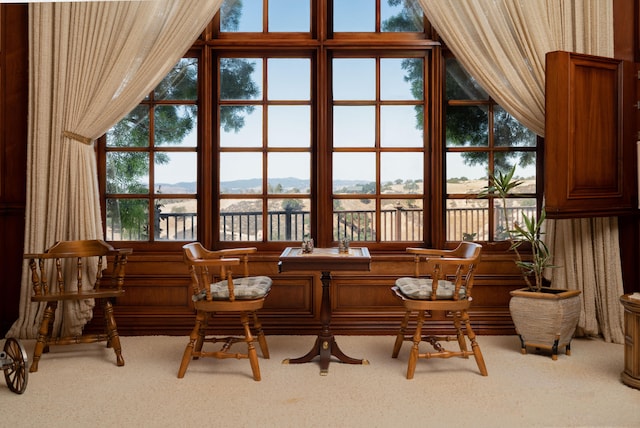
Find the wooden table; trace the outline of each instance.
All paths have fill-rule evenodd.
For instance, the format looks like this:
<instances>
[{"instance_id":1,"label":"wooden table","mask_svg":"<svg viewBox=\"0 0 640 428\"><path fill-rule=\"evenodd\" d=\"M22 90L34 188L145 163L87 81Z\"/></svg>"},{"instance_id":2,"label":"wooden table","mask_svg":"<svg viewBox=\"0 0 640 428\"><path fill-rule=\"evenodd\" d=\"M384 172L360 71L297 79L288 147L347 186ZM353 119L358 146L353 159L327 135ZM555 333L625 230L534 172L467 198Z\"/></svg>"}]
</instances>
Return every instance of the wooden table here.
<instances>
[{"instance_id":1,"label":"wooden table","mask_svg":"<svg viewBox=\"0 0 640 428\"><path fill-rule=\"evenodd\" d=\"M624 308L625 342L624 347L624 370L621 374L621 378L622 382L629 386L640 389L640 300L636 298L631 298L629 293L619 297Z\"/></svg>"},{"instance_id":2,"label":"wooden table","mask_svg":"<svg viewBox=\"0 0 640 428\"><path fill-rule=\"evenodd\" d=\"M348 253L340 253L337 248L315 248L312 253L303 253L300 247L287 247L280 256L279 272L296 271L322 271L321 281L322 285L321 317L322 328L311 350L302 357L284 360L283 364L293 364L310 362L316 356L320 355L320 375L327 375L331 355L335 356L341 362L351 364L370 364L366 359L355 359L347 356L339 348L331 331L330 325L332 308L330 295L331 271L369 271L371 259L367 247L351 247Z\"/></svg>"}]
</instances>

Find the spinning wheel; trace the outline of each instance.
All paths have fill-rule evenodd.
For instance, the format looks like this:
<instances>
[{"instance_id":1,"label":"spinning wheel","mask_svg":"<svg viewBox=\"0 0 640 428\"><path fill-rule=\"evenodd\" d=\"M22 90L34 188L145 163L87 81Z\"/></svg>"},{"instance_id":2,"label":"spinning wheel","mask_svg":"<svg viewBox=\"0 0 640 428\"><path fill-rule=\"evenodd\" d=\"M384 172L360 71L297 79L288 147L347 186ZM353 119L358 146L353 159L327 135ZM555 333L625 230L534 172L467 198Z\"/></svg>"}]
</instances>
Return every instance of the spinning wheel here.
<instances>
[{"instance_id":1,"label":"spinning wheel","mask_svg":"<svg viewBox=\"0 0 640 428\"><path fill-rule=\"evenodd\" d=\"M3 370L7 385L11 391L18 394L22 394L26 389L28 378L28 373L26 370L26 366L28 359L26 351L19 341L13 338L8 338L5 342L4 347L4 351L0 353L0 366Z\"/></svg>"}]
</instances>

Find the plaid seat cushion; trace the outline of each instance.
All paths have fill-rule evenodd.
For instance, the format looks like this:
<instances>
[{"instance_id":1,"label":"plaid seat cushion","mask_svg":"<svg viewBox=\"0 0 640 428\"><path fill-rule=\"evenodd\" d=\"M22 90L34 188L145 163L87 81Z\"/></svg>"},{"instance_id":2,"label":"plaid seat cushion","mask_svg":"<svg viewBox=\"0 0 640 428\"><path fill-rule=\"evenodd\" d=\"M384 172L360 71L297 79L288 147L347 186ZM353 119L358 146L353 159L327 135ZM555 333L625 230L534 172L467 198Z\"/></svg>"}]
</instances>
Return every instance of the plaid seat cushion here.
<instances>
[{"instance_id":1,"label":"plaid seat cushion","mask_svg":"<svg viewBox=\"0 0 640 428\"><path fill-rule=\"evenodd\" d=\"M420 300L426 300L431 299L432 293L432 278L403 277L396 280L395 284L402 293L402 294L411 299ZM438 283L438 287L436 293L436 300L443 300L452 299L455 289L454 283L450 281L440 280ZM466 298L466 289L464 286L459 289L459 298L462 299Z\"/></svg>"},{"instance_id":2,"label":"plaid seat cushion","mask_svg":"<svg viewBox=\"0 0 640 428\"><path fill-rule=\"evenodd\" d=\"M233 281L235 298L238 300L248 300L262 298L269 292L272 285L272 278L265 276L254 276L250 277L234 278ZM228 280L211 283L211 293L214 300L229 300ZM194 296L194 300L205 300L206 294L202 291L198 296Z\"/></svg>"}]
</instances>

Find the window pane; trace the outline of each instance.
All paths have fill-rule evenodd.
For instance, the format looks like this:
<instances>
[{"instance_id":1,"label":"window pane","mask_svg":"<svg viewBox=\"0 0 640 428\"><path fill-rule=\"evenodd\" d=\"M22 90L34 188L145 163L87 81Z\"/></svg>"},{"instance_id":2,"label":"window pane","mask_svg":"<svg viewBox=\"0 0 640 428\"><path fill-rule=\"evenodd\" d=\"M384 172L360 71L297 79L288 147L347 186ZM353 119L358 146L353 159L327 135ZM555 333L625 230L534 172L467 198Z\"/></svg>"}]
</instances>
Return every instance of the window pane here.
<instances>
[{"instance_id":1,"label":"window pane","mask_svg":"<svg viewBox=\"0 0 640 428\"><path fill-rule=\"evenodd\" d=\"M272 194L291 193L310 193L310 153L268 153L268 192Z\"/></svg>"},{"instance_id":2,"label":"window pane","mask_svg":"<svg viewBox=\"0 0 640 428\"><path fill-rule=\"evenodd\" d=\"M381 224L380 239L383 241L423 241L423 236L424 222L423 215L424 214L422 199L398 199L394 200L383 200L381 210Z\"/></svg>"},{"instance_id":3,"label":"window pane","mask_svg":"<svg viewBox=\"0 0 640 428\"><path fill-rule=\"evenodd\" d=\"M270 32L310 32L310 0L269 0L268 27Z\"/></svg>"},{"instance_id":4,"label":"window pane","mask_svg":"<svg viewBox=\"0 0 640 428\"><path fill-rule=\"evenodd\" d=\"M154 181L156 193L175 194L196 194L197 168L197 156L196 152L181 153L165 152L156 152L155 155Z\"/></svg>"},{"instance_id":5,"label":"window pane","mask_svg":"<svg viewBox=\"0 0 640 428\"><path fill-rule=\"evenodd\" d=\"M220 100L258 100L262 98L262 59L258 58L220 58Z\"/></svg>"},{"instance_id":6,"label":"window pane","mask_svg":"<svg viewBox=\"0 0 640 428\"><path fill-rule=\"evenodd\" d=\"M334 199L333 230L333 237L335 241L346 237L352 241L372 241L376 239L376 232L375 228L376 222L376 212L375 201L371 199Z\"/></svg>"},{"instance_id":7,"label":"window pane","mask_svg":"<svg viewBox=\"0 0 640 428\"><path fill-rule=\"evenodd\" d=\"M389 187L385 187L384 193L423 194L423 168L424 162L422 153L381 153L381 168L380 177L381 183L394 183Z\"/></svg>"},{"instance_id":8,"label":"window pane","mask_svg":"<svg viewBox=\"0 0 640 428\"><path fill-rule=\"evenodd\" d=\"M397 32L423 32L423 12L418 0L406 0L401 2L388 0L381 0L381 9L382 31Z\"/></svg>"},{"instance_id":9,"label":"window pane","mask_svg":"<svg viewBox=\"0 0 640 428\"><path fill-rule=\"evenodd\" d=\"M261 147L263 143L262 132L262 106L222 106L220 109L221 122L220 135L220 147Z\"/></svg>"},{"instance_id":10,"label":"window pane","mask_svg":"<svg viewBox=\"0 0 640 428\"><path fill-rule=\"evenodd\" d=\"M375 153L333 153L333 192L337 194L359 193L360 194L375 194L376 172Z\"/></svg>"},{"instance_id":11,"label":"window pane","mask_svg":"<svg viewBox=\"0 0 640 428\"><path fill-rule=\"evenodd\" d=\"M465 152L461 153L446 153L446 178L447 176L446 191L447 194L476 194L482 191L483 188L488 185L488 154L483 152Z\"/></svg>"},{"instance_id":12,"label":"window pane","mask_svg":"<svg viewBox=\"0 0 640 428\"><path fill-rule=\"evenodd\" d=\"M342 58L333 60L333 100L376 100L376 77L375 60L370 58Z\"/></svg>"},{"instance_id":13,"label":"window pane","mask_svg":"<svg viewBox=\"0 0 640 428\"><path fill-rule=\"evenodd\" d=\"M144 199L113 199L107 198L106 203L106 239L110 241L145 241L149 239L148 210L148 200Z\"/></svg>"},{"instance_id":14,"label":"window pane","mask_svg":"<svg viewBox=\"0 0 640 428\"><path fill-rule=\"evenodd\" d=\"M262 201L258 199L224 199L220 201L221 205L220 216L220 241L257 241L261 240L263 235L262 224Z\"/></svg>"},{"instance_id":15,"label":"window pane","mask_svg":"<svg viewBox=\"0 0 640 428\"><path fill-rule=\"evenodd\" d=\"M140 105L135 108L108 131L106 137L107 147L148 147L149 143L149 107L145 105Z\"/></svg>"},{"instance_id":16,"label":"window pane","mask_svg":"<svg viewBox=\"0 0 640 428\"><path fill-rule=\"evenodd\" d=\"M305 236L310 234L310 225L311 219L309 199L269 199L269 215L267 240L272 241L301 241Z\"/></svg>"},{"instance_id":17,"label":"window pane","mask_svg":"<svg viewBox=\"0 0 640 428\"><path fill-rule=\"evenodd\" d=\"M146 152L107 152L106 157L106 192L112 194L149 194L149 154Z\"/></svg>"},{"instance_id":18,"label":"window pane","mask_svg":"<svg viewBox=\"0 0 640 428\"><path fill-rule=\"evenodd\" d=\"M221 31L226 32L262 32L262 0L224 0L220 8Z\"/></svg>"},{"instance_id":19,"label":"window pane","mask_svg":"<svg viewBox=\"0 0 640 428\"><path fill-rule=\"evenodd\" d=\"M446 111L446 143L447 147L464 147L488 146L488 110L487 106L447 106Z\"/></svg>"},{"instance_id":20,"label":"window pane","mask_svg":"<svg viewBox=\"0 0 640 428\"><path fill-rule=\"evenodd\" d=\"M333 147L375 147L375 107L371 106L335 106L333 109Z\"/></svg>"},{"instance_id":21,"label":"window pane","mask_svg":"<svg viewBox=\"0 0 640 428\"><path fill-rule=\"evenodd\" d=\"M157 146L166 146L197 147L197 106L193 105L163 105L157 106L154 110L154 144Z\"/></svg>"},{"instance_id":22,"label":"window pane","mask_svg":"<svg viewBox=\"0 0 640 428\"><path fill-rule=\"evenodd\" d=\"M487 199L468 198L466 199L448 199L446 202L446 223L447 227L446 236L446 241L489 241L488 231L489 221L489 213L488 209L489 203Z\"/></svg>"},{"instance_id":23,"label":"window pane","mask_svg":"<svg viewBox=\"0 0 640 428\"><path fill-rule=\"evenodd\" d=\"M422 59L418 58L382 58L380 61L380 74L381 96L381 100L421 100L423 97L423 74Z\"/></svg>"},{"instance_id":24,"label":"window pane","mask_svg":"<svg viewBox=\"0 0 640 428\"><path fill-rule=\"evenodd\" d=\"M311 143L311 127L310 106L270 106L268 109L268 143L269 147L310 147Z\"/></svg>"},{"instance_id":25,"label":"window pane","mask_svg":"<svg viewBox=\"0 0 640 428\"><path fill-rule=\"evenodd\" d=\"M463 68L456 59L446 59L446 98L450 100L485 100L489 99L489 95L486 92Z\"/></svg>"},{"instance_id":26,"label":"window pane","mask_svg":"<svg viewBox=\"0 0 640 428\"><path fill-rule=\"evenodd\" d=\"M515 223L523 224L525 215L531 219L537 218L536 209L536 200L532 198L528 199L507 199L506 211L503 207L501 200L496 200L494 212L495 219L494 240L500 241L509 239L509 229L512 229Z\"/></svg>"},{"instance_id":27,"label":"window pane","mask_svg":"<svg viewBox=\"0 0 640 428\"><path fill-rule=\"evenodd\" d=\"M159 84L154 91L156 100L197 100L197 94L198 60L194 58L182 58Z\"/></svg>"},{"instance_id":28,"label":"window pane","mask_svg":"<svg viewBox=\"0 0 640 428\"><path fill-rule=\"evenodd\" d=\"M424 115L422 106L381 106L380 111L380 123L381 128L380 133L381 147L424 147L423 137Z\"/></svg>"},{"instance_id":29,"label":"window pane","mask_svg":"<svg viewBox=\"0 0 640 428\"><path fill-rule=\"evenodd\" d=\"M262 193L262 155L259 153L224 152L220 154L220 193L224 194L235 193Z\"/></svg>"},{"instance_id":30,"label":"window pane","mask_svg":"<svg viewBox=\"0 0 640 428\"><path fill-rule=\"evenodd\" d=\"M334 32L375 32L376 0L333 0L333 28Z\"/></svg>"},{"instance_id":31,"label":"window pane","mask_svg":"<svg viewBox=\"0 0 640 428\"><path fill-rule=\"evenodd\" d=\"M268 72L268 100L310 100L310 60L306 58L272 58L267 60Z\"/></svg>"},{"instance_id":32,"label":"window pane","mask_svg":"<svg viewBox=\"0 0 640 428\"><path fill-rule=\"evenodd\" d=\"M197 199L157 199L155 217L155 238L161 240L171 240L190 241L197 240Z\"/></svg>"},{"instance_id":33,"label":"window pane","mask_svg":"<svg viewBox=\"0 0 640 428\"><path fill-rule=\"evenodd\" d=\"M524 126L500 106L494 106L494 140L496 146L509 147L521 147L526 146L531 147L535 147L537 143L537 139L536 134Z\"/></svg>"},{"instance_id":34,"label":"window pane","mask_svg":"<svg viewBox=\"0 0 640 428\"><path fill-rule=\"evenodd\" d=\"M495 173L501 172L504 174L508 173L515 164L516 169L513 177L523 181L523 184L514 188L511 193L525 193L536 194L536 157L534 152L501 152L495 154L494 169Z\"/></svg>"}]
</instances>

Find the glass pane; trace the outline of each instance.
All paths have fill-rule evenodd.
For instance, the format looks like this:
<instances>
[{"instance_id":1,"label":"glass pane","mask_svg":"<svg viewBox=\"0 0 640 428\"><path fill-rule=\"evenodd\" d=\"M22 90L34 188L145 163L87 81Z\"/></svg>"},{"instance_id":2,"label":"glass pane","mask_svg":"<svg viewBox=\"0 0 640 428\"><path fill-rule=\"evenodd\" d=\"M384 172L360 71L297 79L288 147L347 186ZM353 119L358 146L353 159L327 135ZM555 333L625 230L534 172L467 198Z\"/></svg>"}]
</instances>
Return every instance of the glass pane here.
<instances>
[{"instance_id":1,"label":"glass pane","mask_svg":"<svg viewBox=\"0 0 640 428\"><path fill-rule=\"evenodd\" d=\"M159 100L197 100L197 94L198 60L195 58L182 58L169 72L165 78L155 87L155 98Z\"/></svg>"},{"instance_id":2,"label":"glass pane","mask_svg":"<svg viewBox=\"0 0 640 428\"><path fill-rule=\"evenodd\" d=\"M262 201L258 199L224 199L220 201L221 206L220 215L220 241L258 241L262 240L263 233L262 218Z\"/></svg>"},{"instance_id":3,"label":"glass pane","mask_svg":"<svg viewBox=\"0 0 640 428\"><path fill-rule=\"evenodd\" d=\"M268 232L267 241L302 241L303 237L310 234L310 199L269 199L269 206Z\"/></svg>"},{"instance_id":4,"label":"glass pane","mask_svg":"<svg viewBox=\"0 0 640 428\"><path fill-rule=\"evenodd\" d=\"M369 199L334 199L333 220L333 237L336 241L346 237L352 241L374 241L376 238L376 232L375 228L376 222L376 213L375 200Z\"/></svg>"},{"instance_id":5,"label":"glass pane","mask_svg":"<svg viewBox=\"0 0 640 428\"><path fill-rule=\"evenodd\" d=\"M108 198L106 201L106 239L109 241L146 241L149 239L148 208L149 200L143 199L114 199Z\"/></svg>"},{"instance_id":6,"label":"glass pane","mask_svg":"<svg viewBox=\"0 0 640 428\"><path fill-rule=\"evenodd\" d=\"M487 199L468 198L466 199L448 199L446 202L446 241L488 241L489 237L488 233L489 227L489 203Z\"/></svg>"},{"instance_id":7,"label":"glass pane","mask_svg":"<svg viewBox=\"0 0 640 428\"><path fill-rule=\"evenodd\" d=\"M268 100L310 100L310 60L307 58L271 58L267 60Z\"/></svg>"},{"instance_id":8,"label":"glass pane","mask_svg":"<svg viewBox=\"0 0 640 428\"><path fill-rule=\"evenodd\" d=\"M262 153L257 153L224 152L220 154L220 193L224 194L235 193L248 193L253 194L258 193L262 193Z\"/></svg>"},{"instance_id":9,"label":"glass pane","mask_svg":"<svg viewBox=\"0 0 640 428\"><path fill-rule=\"evenodd\" d=\"M221 32L262 32L262 8L263 0L224 0L220 8Z\"/></svg>"},{"instance_id":10,"label":"glass pane","mask_svg":"<svg viewBox=\"0 0 640 428\"><path fill-rule=\"evenodd\" d=\"M479 146L488 147L488 106L446 106L446 147L475 147Z\"/></svg>"},{"instance_id":11,"label":"glass pane","mask_svg":"<svg viewBox=\"0 0 640 428\"><path fill-rule=\"evenodd\" d=\"M220 134L220 147L260 147L263 145L262 126L263 115L261 106L227 106L220 106L220 117L221 121Z\"/></svg>"},{"instance_id":12,"label":"glass pane","mask_svg":"<svg viewBox=\"0 0 640 428\"><path fill-rule=\"evenodd\" d=\"M108 147L149 147L149 107L146 105L138 105L128 114L108 131L106 137L106 142Z\"/></svg>"},{"instance_id":13,"label":"glass pane","mask_svg":"<svg viewBox=\"0 0 640 428\"><path fill-rule=\"evenodd\" d=\"M500 146L505 147L509 146L514 147L535 147L537 142L536 134L528 129L502 108L496 105L494 108L494 142L495 146Z\"/></svg>"},{"instance_id":14,"label":"glass pane","mask_svg":"<svg viewBox=\"0 0 640 428\"><path fill-rule=\"evenodd\" d=\"M517 166L513 177L522 181L522 184L514 188L511 193L525 193L536 194L536 157L534 152L497 152L494 157L494 169L496 173L501 172L504 174L508 173L515 163Z\"/></svg>"},{"instance_id":15,"label":"glass pane","mask_svg":"<svg viewBox=\"0 0 640 428\"><path fill-rule=\"evenodd\" d=\"M494 240L499 241L509 239L509 230L512 230L516 223L524 224L524 214L531 219L537 218L536 203L535 198L512 199L507 199L507 205L505 210L501 200L496 200L494 212L495 219Z\"/></svg>"},{"instance_id":16,"label":"glass pane","mask_svg":"<svg viewBox=\"0 0 640 428\"><path fill-rule=\"evenodd\" d=\"M398 199L394 200L383 200L381 205L381 224L380 239L383 241L423 241L424 220L423 219L423 207L422 200L418 199Z\"/></svg>"},{"instance_id":17,"label":"glass pane","mask_svg":"<svg viewBox=\"0 0 640 428\"><path fill-rule=\"evenodd\" d=\"M146 152L106 152L106 192L112 194L149 194L149 154Z\"/></svg>"},{"instance_id":18,"label":"glass pane","mask_svg":"<svg viewBox=\"0 0 640 428\"><path fill-rule=\"evenodd\" d=\"M371 58L339 58L333 60L333 96L334 100L376 100L376 73L375 60Z\"/></svg>"},{"instance_id":19,"label":"glass pane","mask_svg":"<svg viewBox=\"0 0 640 428\"><path fill-rule=\"evenodd\" d=\"M269 0L268 25L269 32L310 32L310 0Z\"/></svg>"},{"instance_id":20,"label":"glass pane","mask_svg":"<svg viewBox=\"0 0 640 428\"><path fill-rule=\"evenodd\" d=\"M334 106L333 111L333 147L375 147L375 106Z\"/></svg>"},{"instance_id":21,"label":"glass pane","mask_svg":"<svg viewBox=\"0 0 640 428\"><path fill-rule=\"evenodd\" d=\"M423 175L424 161L423 154L414 152L390 153L385 152L380 155L381 159L380 164L380 179L384 188L381 193L416 194L422 194L424 189Z\"/></svg>"},{"instance_id":22,"label":"glass pane","mask_svg":"<svg viewBox=\"0 0 640 428\"><path fill-rule=\"evenodd\" d=\"M446 59L446 100L487 100L489 96L486 92L463 68L456 59Z\"/></svg>"},{"instance_id":23,"label":"glass pane","mask_svg":"<svg viewBox=\"0 0 640 428\"><path fill-rule=\"evenodd\" d=\"M418 0L392 1L394 0L381 0L381 14L382 26L381 30L385 32L423 32L423 12Z\"/></svg>"},{"instance_id":24,"label":"glass pane","mask_svg":"<svg viewBox=\"0 0 640 428\"><path fill-rule=\"evenodd\" d=\"M447 179L446 186L446 194L476 194L482 191L483 188L488 185L488 153L466 152L460 153L446 153L446 175Z\"/></svg>"},{"instance_id":25,"label":"glass pane","mask_svg":"<svg viewBox=\"0 0 640 428\"><path fill-rule=\"evenodd\" d=\"M197 106L193 105L160 105L155 107L154 112L154 144L157 146L166 146L197 147Z\"/></svg>"},{"instance_id":26,"label":"glass pane","mask_svg":"<svg viewBox=\"0 0 640 428\"><path fill-rule=\"evenodd\" d=\"M381 106L380 111L380 134L381 147L424 147L423 137L424 117L424 111L423 106Z\"/></svg>"},{"instance_id":27,"label":"glass pane","mask_svg":"<svg viewBox=\"0 0 640 428\"><path fill-rule=\"evenodd\" d=\"M310 153L268 153L268 192L271 194L294 193L310 193L310 178L311 174L310 157Z\"/></svg>"},{"instance_id":28,"label":"glass pane","mask_svg":"<svg viewBox=\"0 0 640 428\"><path fill-rule=\"evenodd\" d=\"M155 152L154 184L156 193L175 194L197 194L197 154L194 152L183 153L165 152Z\"/></svg>"},{"instance_id":29,"label":"glass pane","mask_svg":"<svg viewBox=\"0 0 640 428\"><path fill-rule=\"evenodd\" d=\"M220 100L258 100L262 98L262 76L263 66L262 59L258 58L220 58Z\"/></svg>"},{"instance_id":30,"label":"glass pane","mask_svg":"<svg viewBox=\"0 0 640 428\"><path fill-rule=\"evenodd\" d=\"M375 32L376 0L333 0L333 32Z\"/></svg>"},{"instance_id":31,"label":"glass pane","mask_svg":"<svg viewBox=\"0 0 640 428\"><path fill-rule=\"evenodd\" d=\"M168 240L193 241L198 239L197 232L197 199L159 199L155 207L156 211L154 216L155 226L154 231L156 240Z\"/></svg>"},{"instance_id":32,"label":"glass pane","mask_svg":"<svg viewBox=\"0 0 640 428\"><path fill-rule=\"evenodd\" d=\"M311 143L311 115L309 106L268 106L268 147L310 147Z\"/></svg>"},{"instance_id":33,"label":"glass pane","mask_svg":"<svg viewBox=\"0 0 640 428\"><path fill-rule=\"evenodd\" d=\"M423 100L423 60L419 58L382 58L380 61L380 74L381 100Z\"/></svg>"},{"instance_id":34,"label":"glass pane","mask_svg":"<svg viewBox=\"0 0 640 428\"><path fill-rule=\"evenodd\" d=\"M347 194L351 193L362 194L374 194L376 191L376 166L374 153L333 153L333 192L337 194Z\"/></svg>"}]
</instances>

